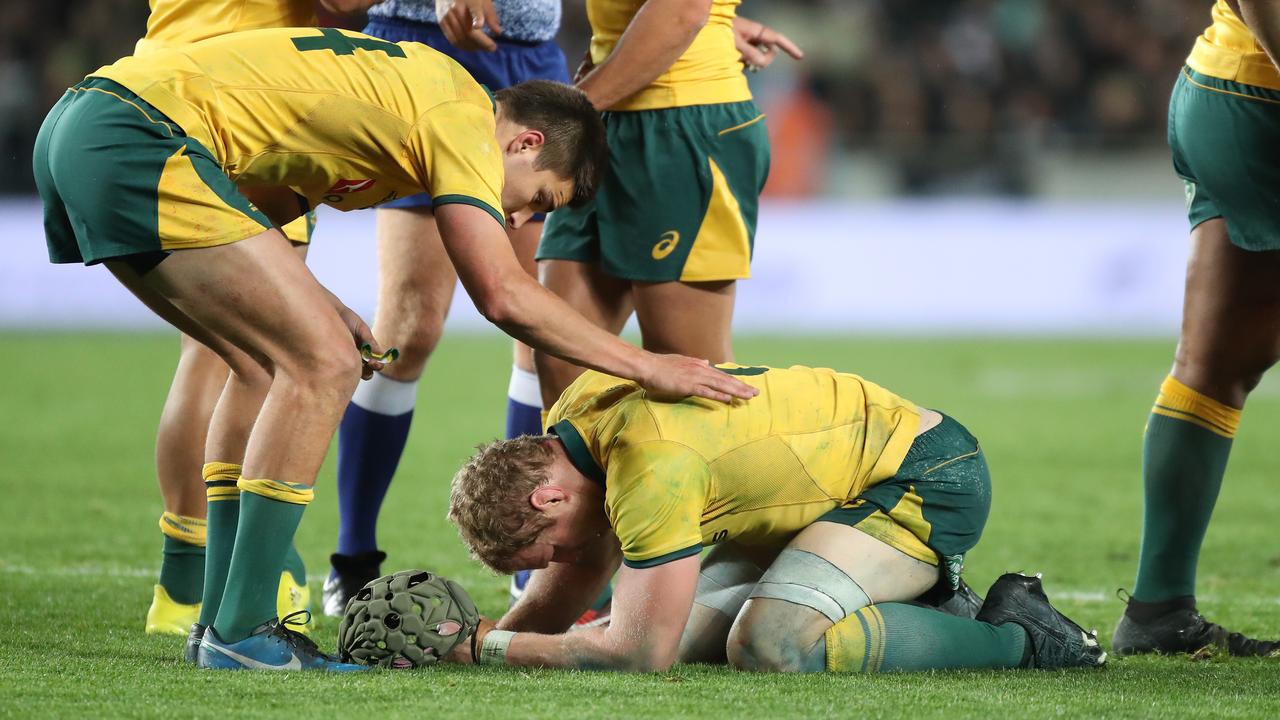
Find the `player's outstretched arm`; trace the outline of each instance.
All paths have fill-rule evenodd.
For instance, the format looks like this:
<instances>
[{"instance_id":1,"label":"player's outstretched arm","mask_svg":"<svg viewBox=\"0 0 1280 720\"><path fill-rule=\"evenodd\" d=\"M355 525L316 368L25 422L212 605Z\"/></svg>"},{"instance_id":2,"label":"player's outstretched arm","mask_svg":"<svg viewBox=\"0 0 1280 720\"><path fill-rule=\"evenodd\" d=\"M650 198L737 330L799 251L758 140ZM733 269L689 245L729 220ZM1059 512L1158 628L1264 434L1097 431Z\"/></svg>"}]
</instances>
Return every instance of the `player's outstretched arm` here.
<instances>
[{"instance_id":1,"label":"player's outstretched arm","mask_svg":"<svg viewBox=\"0 0 1280 720\"><path fill-rule=\"evenodd\" d=\"M583 367L634 380L651 392L671 397L696 396L724 402L754 397L758 390L700 360L680 356L649 353L592 324L562 300L536 282L519 265L503 228L484 210L467 204L448 204L436 208L435 213L444 246L464 286L480 312L509 335L535 348Z\"/></svg>"},{"instance_id":2,"label":"player's outstretched arm","mask_svg":"<svg viewBox=\"0 0 1280 720\"><path fill-rule=\"evenodd\" d=\"M647 0L634 17L611 54L584 77L578 84L597 109L604 110L622 101L646 87L674 64L692 43L709 18L713 0Z\"/></svg>"},{"instance_id":3,"label":"player's outstretched arm","mask_svg":"<svg viewBox=\"0 0 1280 720\"><path fill-rule=\"evenodd\" d=\"M574 621L586 611L618 570L622 556L616 536L608 533L573 563L554 562L534 573L519 600L497 623L497 629L520 632L561 633L573 625Z\"/></svg>"},{"instance_id":4,"label":"player's outstretched arm","mask_svg":"<svg viewBox=\"0 0 1280 720\"><path fill-rule=\"evenodd\" d=\"M666 670L676 661L681 636L692 608L699 573L699 559L696 555L651 568L641 569L625 567L619 572L614 593L610 625L606 628L595 628L557 635L518 632L495 643L493 638L486 639L493 629L483 625L477 632L477 648L489 648L487 655L481 650L485 661L501 661L509 665L648 672ZM470 648L459 648L451 659L461 662L470 661ZM492 648L505 644L505 652L495 652Z\"/></svg>"}]
</instances>

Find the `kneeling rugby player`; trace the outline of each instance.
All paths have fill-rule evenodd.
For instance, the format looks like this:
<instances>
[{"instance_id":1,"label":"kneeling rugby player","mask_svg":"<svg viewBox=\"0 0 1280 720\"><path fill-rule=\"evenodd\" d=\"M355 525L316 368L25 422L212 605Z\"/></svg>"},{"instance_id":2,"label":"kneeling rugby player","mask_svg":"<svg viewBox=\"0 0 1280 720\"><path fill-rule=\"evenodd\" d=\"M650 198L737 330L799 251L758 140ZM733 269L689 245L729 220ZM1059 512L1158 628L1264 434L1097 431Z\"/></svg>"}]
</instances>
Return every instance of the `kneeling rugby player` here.
<instances>
[{"instance_id":1,"label":"kneeling rugby player","mask_svg":"<svg viewBox=\"0 0 1280 720\"><path fill-rule=\"evenodd\" d=\"M906 400L855 375L796 366L788 369L723 365L721 369L754 385L761 393L750 402L725 405L694 399L665 403L628 381L589 371L572 384L549 412L550 435L501 441L481 448L454 478L449 515L477 559L500 573L540 567L521 599L495 625L485 620L472 641L451 654L452 661L646 671L663 669L675 662L726 662L743 669L770 671L899 671L932 669L1101 666L1106 658L1095 637L1052 608L1037 579L1009 573L996 581L975 620L912 602L923 595L945 596L959 589L963 556L976 544L987 519L992 495L988 467L976 440L955 420ZM617 570L611 625L563 634Z\"/></svg>"}]
</instances>

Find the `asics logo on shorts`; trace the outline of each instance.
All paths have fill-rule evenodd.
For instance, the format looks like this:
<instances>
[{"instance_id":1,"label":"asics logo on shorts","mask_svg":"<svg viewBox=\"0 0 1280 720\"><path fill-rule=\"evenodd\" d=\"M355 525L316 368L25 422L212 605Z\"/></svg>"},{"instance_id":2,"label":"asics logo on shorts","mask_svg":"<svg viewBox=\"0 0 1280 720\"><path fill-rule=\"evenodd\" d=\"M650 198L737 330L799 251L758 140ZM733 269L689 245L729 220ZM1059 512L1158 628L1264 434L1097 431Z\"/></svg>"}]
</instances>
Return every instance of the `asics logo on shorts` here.
<instances>
[{"instance_id":1,"label":"asics logo on shorts","mask_svg":"<svg viewBox=\"0 0 1280 720\"><path fill-rule=\"evenodd\" d=\"M662 234L661 239L653 246L651 254L654 260L662 260L672 253L679 242L680 238L679 231L671 230Z\"/></svg>"},{"instance_id":2,"label":"asics logo on shorts","mask_svg":"<svg viewBox=\"0 0 1280 720\"><path fill-rule=\"evenodd\" d=\"M362 191L374 186L374 180L365 178L367 179L341 179L329 189L328 193L353 193Z\"/></svg>"}]
</instances>

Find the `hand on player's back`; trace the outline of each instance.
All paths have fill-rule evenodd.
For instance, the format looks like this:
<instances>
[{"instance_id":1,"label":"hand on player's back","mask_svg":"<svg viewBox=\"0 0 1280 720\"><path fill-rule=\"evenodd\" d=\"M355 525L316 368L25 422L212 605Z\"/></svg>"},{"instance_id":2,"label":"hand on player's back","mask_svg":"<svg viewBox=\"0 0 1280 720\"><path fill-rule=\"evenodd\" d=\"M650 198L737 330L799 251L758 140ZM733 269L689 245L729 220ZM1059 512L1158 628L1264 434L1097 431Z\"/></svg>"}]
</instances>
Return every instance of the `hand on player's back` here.
<instances>
[{"instance_id":1,"label":"hand on player's back","mask_svg":"<svg viewBox=\"0 0 1280 720\"><path fill-rule=\"evenodd\" d=\"M486 26L493 34L502 34L502 28L492 0L445 0L445 2L437 2L439 24L449 42L460 50L492 52L498 48L496 42L484 32ZM447 6L447 11L439 12Z\"/></svg>"},{"instance_id":2,"label":"hand on player's back","mask_svg":"<svg viewBox=\"0 0 1280 720\"><path fill-rule=\"evenodd\" d=\"M750 399L759 393L758 389L716 368L705 360L673 354L650 354L651 362L648 372L636 381L649 392L661 398L677 399L690 396L695 396L723 402L730 402L735 399Z\"/></svg>"}]
</instances>

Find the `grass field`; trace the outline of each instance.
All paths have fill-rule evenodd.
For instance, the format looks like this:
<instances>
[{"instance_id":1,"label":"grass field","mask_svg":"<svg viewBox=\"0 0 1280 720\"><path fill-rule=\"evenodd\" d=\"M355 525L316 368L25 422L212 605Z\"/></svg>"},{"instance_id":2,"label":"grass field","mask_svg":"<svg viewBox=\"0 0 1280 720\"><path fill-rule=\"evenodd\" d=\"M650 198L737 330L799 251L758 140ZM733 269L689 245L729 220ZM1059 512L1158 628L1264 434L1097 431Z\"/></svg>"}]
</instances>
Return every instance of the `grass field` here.
<instances>
[{"instance_id":1,"label":"grass field","mask_svg":"<svg viewBox=\"0 0 1280 720\"><path fill-rule=\"evenodd\" d=\"M199 672L179 662L179 639L145 636L141 627L159 558L158 501L152 459L155 425L176 355L176 339L167 335L0 335L0 491L0 716L326 717L443 716L463 718L762 717L1280 717L1280 660L1115 659L1099 672L970 672L869 676L761 676L693 665L642 676L466 667L342 677ZM981 591L1005 570L1041 571L1058 607L1108 638L1122 607L1113 592L1132 583L1141 517L1139 465L1143 421L1173 351L1169 341L806 339L759 337L739 341L738 357L748 363L826 365L859 372L925 405L945 410L965 423L983 443L995 476L995 504L984 539L969 556L968 581ZM488 615L505 606L505 579L492 577L468 560L444 515L449 477L474 444L500 433L509 360L506 344L496 337L448 337L427 372L408 450L384 511L380 542L390 556L387 568L425 567L462 580ZM1202 611L1236 630L1280 637L1280 550L1273 527L1280 514L1280 456L1274 439L1280 424L1280 384L1267 383L1250 402L1202 559L1199 585ZM333 464L329 461L298 535L316 597L337 527ZM330 649L337 622L325 619L317 637Z\"/></svg>"}]
</instances>

